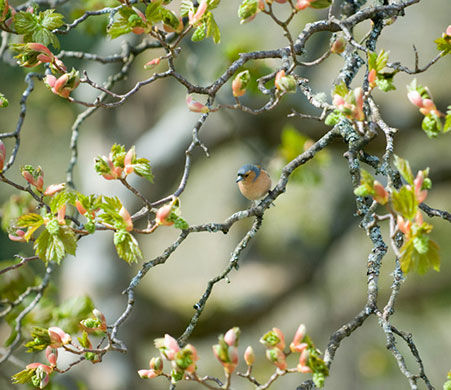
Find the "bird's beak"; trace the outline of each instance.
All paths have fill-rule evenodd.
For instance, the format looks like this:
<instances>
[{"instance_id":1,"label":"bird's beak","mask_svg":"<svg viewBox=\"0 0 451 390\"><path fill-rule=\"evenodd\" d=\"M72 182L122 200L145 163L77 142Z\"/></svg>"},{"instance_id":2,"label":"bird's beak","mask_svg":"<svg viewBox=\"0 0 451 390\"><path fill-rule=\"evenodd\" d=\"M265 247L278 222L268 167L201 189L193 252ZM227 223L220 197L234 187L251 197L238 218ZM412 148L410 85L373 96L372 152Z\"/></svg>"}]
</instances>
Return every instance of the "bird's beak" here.
<instances>
[{"instance_id":1,"label":"bird's beak","mask_svg":"<svg viewBox=\"0 0 451 390\"><path fill-rule=\"evenodd\" d=\"M243 176L239 175L238 176L236 180L236 184L237 183L243 180L244 179Z\"/></svg>"}]
</instances>

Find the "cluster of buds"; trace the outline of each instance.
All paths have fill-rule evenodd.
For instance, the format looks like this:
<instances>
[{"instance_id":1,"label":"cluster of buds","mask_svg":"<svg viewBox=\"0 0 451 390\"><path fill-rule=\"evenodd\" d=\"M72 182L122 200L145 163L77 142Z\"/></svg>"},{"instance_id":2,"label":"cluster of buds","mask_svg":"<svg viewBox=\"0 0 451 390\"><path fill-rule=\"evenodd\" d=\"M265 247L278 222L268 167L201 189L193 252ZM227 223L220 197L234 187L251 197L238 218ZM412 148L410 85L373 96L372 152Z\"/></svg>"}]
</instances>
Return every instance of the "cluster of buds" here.
<instances>
[{"instance_id":1,"label":"cluster of buds","mask_svg":"<svg viewBox=\"0 0 451 390\"><path fill-rule=\"evenodd\" d=\"M65 183L56 184L52 184L48 186L45 190L43 189L44 183L44 172L40 166L34 168L30 165L25 165L21 170L22 175L30 185L34 186L38 191L42 193L46 196L52 196L61 191L65 188Z\"/></svg>"},{"instance_id":2,"label":"cluster of buds","mask_svg":"<svg viewBox=\"0 0 451 390\"><path fill-rule=\"evenodd\" d=\"M72 68L71 72L65 73L59 77L52 75L47 75L44 81L47 87L55 94L67 99L72 91L77 88L80 82L79 72Z\"/></svg>"},{"instance_id":3,"label":"cluster of buds","mask_svg":"<svg viewBox=\"0 0 451 390\"><path fill-rule=\"evenodd\" d=\"M39 192L43 192L44 178L44 173L40 166L39 166L35 169L30 165L25 165L21 170L22 175L28 183L36 188Z\"/></svg>"},{"instance_id":4,"label":"cluster of buds","mask_svg":"<svg viewBox=\"0 0 451 390\"><path fill-rule=\"evenodd\" d=\"M3 171L5 159L6 157L6 149L4 144L0 139L0 173Z\"/></svg>"},{"instance_id":5,"label":"cluster of buds","mask_svg":"<svg viewBox=\"0 0 451 390\"><path fill-rule=\"evenodd\" d=\"M164 338L156 339L154 342L156 348L160 350L160 353L163 358L171 362L172 369L171 372L171 379L173 383L181 380L188 374L193 374L196 370L196 361L199 359L195 347L189 344L182 348L178 344L174 338L167 334L166 334ZM161 358L154 358L150 360L150 370L139 370L138 373L142 378L152 378L162 374L163 364Z\"/></svg>"},{"instance_id":6,"label":"cluster of buds","mask_svg":"<svg viewBox=\"0 0 451 390\"><path fill-rule=\"evenodd\" d=\"M50 365L43 364L38 362L31 363L26 366L26 369L13 376L14 383L26 383L25 380L27 377L36 388L42 389L46 387L49 383L50 375L56 367L58 353L57 349L47 346L45 353L46 357Z\"/></svg>"},{"instance_id":7,"label":"cluster of buds","mask_svg":"<svg viewBox=\"0 0 451 390\"><path fill-rule=\"evenodd\" d=\"M237 326L228 330L225 334L218 337L218 343L212 347L214 354L223 367L227 375L231 374L235 369L238 363L238 343L240 334L240 330Z\"/></svg>"},{"instance_id":8,"label":"cluster of buds","mask_svg":"<svg viewBox=\"0 0 451 390\"><path fill-rule=\"evenodd\" d=\"M131 147L126 154L124 158L116 158L116 154L113 150L109 153L108 157L104 156L98 157L95 160L95 165L96 171L102 175L106 180L111 180L122 179L133 172L134 168L133 163L136 158L135 148Z\"/></svg>"},{"instance_id":9,"label":"cluster of buds","mask_svg":"<svg viewBox=\"0 0 451 390\"><path fill-rule=\"evenodd\" d=\"M97 309L94 309L93 312L94 318L90 318L83 320L80 322L81 328L87 332L106 332L107 330L107 326L106 319L103 313Z\"/></svg>"},{"instance_id":10,"label":"cluster of buds","mask_svg":"<svg viewBox=\"0 0 451 390\"><path fill-rule=\"evenodd\" d=\"M57 72L66 72L66 68L63 62L54 56L52 52L44 45L40 43L34 42L28 42L30 43L19 44L15 44L12 46L13 50L20 52L15 58L17 59L19 65L25 67L34 67L42 63L49 63L52 69Z\"/></svg>"},{"instance_id":11,"label":"cluster of buds","mask_svg":"<svg viewBox=\"0 0 451 390\"><path fill-rule=\"evenodd\" d=\"M9 27L13 22L13 17L16 12L14 8L9 5L8 0L5 0L0 2L0 23L4 24L5 26L9 28Z\"/></svg>"},{"instance_id":12,"label":"cluster of buds","mask_svg":"<svg viewBox=\"0 0 451 390\"><path fill-rule=\"evenodd\" d=\"M186 103L190 111L200 113L208 113L210 110L207 106L193 99L192 95L188 94L186 98Z\"/></svg>"},{"instance_id":13,"label":"cluster of buds","mask_svg":"<svg viewBox=\"0 0 451 390\"><path fill-rule=\"evenodd\" d=\"M280 370L284 371L287 369L286 354L284 353L285 345L285 338L283 332L277 328L273 328L272 330L263 335L260 341L267 348L266 352L266 356L268 360L272 363Z\"/></svg>"},{"instance_id":14,"label":"cluster of buds","mask_svg":"<svg viewBox=\"0 0 451 390\"><path fill-rule=\"evenodd\" d=\"M284 93L295 93L297 85L296 80L293 75L286 75L284 70L281 70L276 74L275 79L275 85L277 89L278 90Z\"/></svg>"},{"instance_id":15,"label":"cluster of buds","mask_svg":"<svg viewBox=\"0 0 451 390\"><path fill-rule=\"evenodd\" d=\"M344 96L336 93L333 98L333 104L339 112L347 118L351 120L362 121L366 118L363 110L364 98L364 93L362 88L359 87L352 91L348 91Z\"/></svg>"},{"instance_id":16,"label":"cluster of buds","mask_svg":"<svg viewBox=\"0 0 451 390\"><path fill-rule=\"evenodd\" d=\"M439 117L443 115L436 107L433 101L430 93L427 88L417 85L416 80L412 80L414 81L408 86L408 98L411 103L418 107L421 114L426 116L431 114Z\"/></svg>"},{"instance_id":17,"label":"cluster of buds","mask_svg":"<svg viewBox=\"0 0 451 390\"><path fill-rule=\"evenodd\" d=\"M248 70L246 70L237 74L232 83L232 89L233 95L234 97L238 97L242 96L246 93L246 89L249 83L250 79L250 74Z\"/></svg>"}]
</instances>

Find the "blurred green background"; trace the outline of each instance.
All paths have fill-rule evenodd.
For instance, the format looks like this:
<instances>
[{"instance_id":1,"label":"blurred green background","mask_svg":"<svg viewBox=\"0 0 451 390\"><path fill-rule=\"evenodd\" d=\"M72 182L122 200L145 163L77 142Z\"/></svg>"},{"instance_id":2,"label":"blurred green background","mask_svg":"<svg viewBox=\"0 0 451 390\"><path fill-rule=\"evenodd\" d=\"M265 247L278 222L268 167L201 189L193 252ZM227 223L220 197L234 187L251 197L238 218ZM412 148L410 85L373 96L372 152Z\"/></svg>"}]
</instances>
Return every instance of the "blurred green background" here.
<instances>
[{"instance_id":1,"label":"blurred green background","mask_svg":"<svg viewBox=\"0 0 451 390\"><path fill-rule=\"evenodd\" d=\"M347 164L343 156L347 146L338 141L319 159L308 163L289 183L287 191L265 215L263 227L240 261L240 269L230 274L230 283L221 282L216 286L190 342L200 350L199 373L222 376L222 368L214 359L211 348L219 334L236 325L242 329L240 352L251 344L258 355L255 374L262 382L274 371L264 357L264 348L257 340L274 326L283 330L289 341L300 323L304 323L318 348L324 350L331 333L358 313L366 302L366 265L371 243L358 225ZM178 338L193 314L192 305L201 297L208 281L227 265L230 253L250 226L252 221L239 221L228 234L193 233L163 266L150 270L138 288L135 309L117 336L127 343L129 354L109 353L100 365L81 364L65 375L54 375L54 389L166 389L168 383L160 377L149 382L139 379L136 369L147 368L150 357L157 354L151 342L166 333ZM184 151L191 141L192 127L199 116L186 110L184 87L171 80L162 80L143 88L116 110L99 109L80 128L79 159L74 178L79 192L118 195L130 211L137 211L141 205L116 182L107 182L95 174L93 158L107 153L114 142L136 147L138 155L150 159L155 176L154 185L137 179L134 184L153 201L176 189L184 168ZM236 170L245 163L263 163L277 182L281 163L281 130L296 131L315 141L328 130L321 122L286 117L292 110L317 114L301 94L284 96L282 104L267 114L256 116L224 110L210 116L199 134L211 153L208 159L197 149L188 185L181 198L183 217L191 224L217 222L250 205L238 192L235 183ZM451 367L451 309L451 225L435 217L432 237L439 243L442 262L440 274L432 271L424 276L409 275L400 292L392 324L413 335L431 381L439 389ZM49 295L59 303L88 294L112 324L125 308L127 298L121 294L141 264L126 265L114 252L111 233L99 232L80 241L76 257L68 256L55 275ZM373 93L386 121L397 129L395 153L410 161L414 171L430 166L433 185L426 203L433 207L451 211L451 134L430 141L421 130L421 116L407 100L405 87L414 77L399 73L395 78L396 91ZM47 184L63 182L70 157L71 126L82 109L50 93L39 81L28 102L17 162L6 177L22 182L18 171L22 164L42 165ZM236 13L238 2L222 2L215 14L222 33L221 44L182 42L182 54L175 65L191 81L205 86L216 78L239 51L269 49L286 45L280 30L261 14L251 23L240 25ZM375 318L371 318L339 347L325 389L409 389L408 383L398 369L394 358L385 348L385 337ZM399 61L412 69L414 62L413 43L417 48L423 66L438 53L433 42L450 24L451 2L442 0L410 6L405 15L383 31L376 50L390 51L389 62ZM23 70L2 62L0 91L9 99L9 107L1 111L1 131L14 130L18 115L20 96L25 87ZM429 87L440 110L444 112L451 101L450 58L445 58L417 77L419 83ZM62 48L104 54L118 53L123 38L133 43L133 36L110 40L75 32L61 38ZM299 74L310 79L313 90L330 95L331 86L342 64L342 57L332 56L318 67L299 69ZM146 262L157 256L179 236L175 229L162 227L152 235L139 238ZM115 87L121 93L151 74L141 65L162 53L156 51L139 56L127 80ZM380 280L380 307L388 300L394 265L393 252L385 256ZM102 83L118 66L66 61L68 65L87 70L91 79ZM10 242L5 232L0 232L0 259L9 260L16 253L31 254L30 246ZM323 33L309 41L304 61L316 59L327 49L329 34ZM324 12L307 9L296 18L291 31L300 31L305 24L325 16ZM309 376L288 375L276 382L272 389L293 389ZM0 370L0 388L9 388L9 376L22 369L12 361ZM251 73L258 74L280 66L279 60L251 63ZM261 94L249 93L242 100L254 108L265 103ZM402 342L397 343L413 373L418 367ZM82 86L72 96L92 101L94 92ZM381 135L367 151L382 155L384 139ZM17 191L2 184L0 194L1 204ZM43 271L42 264L29 264L26 270L31 278ZM225 87L217 102L232 103L230 90ZM26 364L37 358L20 352L16 358ZM0 323L0 339L7 339L10 327ZM86 30L100 29L100 18L92 19ZM236 389L252 388L236 377L233 384ZM363 36L371 25L366 23L356 31L356 37ZM196 389L200 386L182 382L177 389ZM356 87L363 77L363 68L352 85ZM60 356L62 365L70 363L70 357ZM6 285L8 276L1 276L0 283ZM164 60L155 71L165 70ZM13 144L6 141L7 151Z\"/></svg>"}]
</instances>

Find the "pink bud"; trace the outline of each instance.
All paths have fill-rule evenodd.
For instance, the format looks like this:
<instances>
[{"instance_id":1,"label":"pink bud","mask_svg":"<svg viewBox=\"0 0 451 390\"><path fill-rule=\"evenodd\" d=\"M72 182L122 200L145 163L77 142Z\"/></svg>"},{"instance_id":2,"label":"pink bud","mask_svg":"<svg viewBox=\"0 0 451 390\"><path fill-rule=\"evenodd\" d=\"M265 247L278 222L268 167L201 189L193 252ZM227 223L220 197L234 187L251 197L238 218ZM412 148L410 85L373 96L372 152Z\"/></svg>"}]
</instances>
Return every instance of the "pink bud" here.
<instances>
[{"instance_id":1,"label":"pink bud","mask_svg":"<svg viewBox=\"0 0 451 390\"><path fill-rule=\"evenodd\" d=\"M162 225L169 226L173 224L175 222L171 221L168 221L167 219L171 213L172 207L171 205L165 205L158 209L155 220L158 225Z\"/></svg>"},{"instance_id":2,"label":"pink bud","mask_svg":"<svg viewBox=\"0 0 451 390\"><path fill-rule=\"evenodd\" d=\"M445 33L446 35L451 36L451 25L449 25L446 30Z\"/></svg>"},{"instance_id":3,"label":"pink bud","mask_svg":"<svg viewBox=\"0 0 451 390\"><path fill-rule=\"evenodd\" d=\"M420 108L423 107L423 99L418 91L414 90L415 91L409 91L407 96L411 103Z\"/></svg>"},{"instance_id":4,"label":"pink bud","mask_svg":"<svg viewBox=\"0 0 451 390\"><path fill-rule=\"evenodd\" d=\"M61 76L56 80L53 88L54 92L58 94L61 93L61 92L63 88L67 83L69 78L69 74L67 73L65 73L65 74Z\"/></svg>"},{"instance_id":5,"label":"pink bud","mask_svg":"<svg viewBox=\"0 0 451 390\"><path fill-rule=\"evenodd\" d=\"M346 41L341 37L338 37L333 43L331 47L331 52L335 54L338 54L343 53L344 50L346 45Z\"/></svg>"},{"instance_id":6,"label":"pink bud","mask_svg":"<svg viewBox=\"0 0 451 390\"><path fill-rule=\"evenodd\" d=\"M4 144L0 139L0 173L3 170L5 158L6 156L6 149Z\"/></svg>"},{"instance_id":7,"label":"pink bud","mask_svg":"<svg viewBox=\"0 0 451 390\"><path fill-rule=\"evenodd\" d=\"M165 334L164 341L164 346L166 349L165 353L168 360L172 360L174 359L177 352L181 350L177 342L174 338L167 334Z\"/></svg>"},{"instance_id":8,"label":"pink bud","mask_svg":"<svg viewBox=\"0 0 451 390\"><path fill-rule=\"evenodd\" d=\"M25 178L28 183L34 186L36 185L35 179L34 178L32 174L26 170L23 170L22 172L22 176Z\"/></svg>"},{"instance_id":9,"label":"pink bud","mask_svg":"<svg viewBox=\"0 0 451 390\"><path fill-rule=\"evenodd\" d=\"M57 219L59 224L61 225L65 224L66 205L67 204L63 204L58 210L57 215Z\"/></svg>"},{"instance_id":10,"label":"pink bud","mask_svg":"<svg viewBox=\"0 0 451 390\"><path fill-rule=\"evenodd\" d=\"M382 184L377 181L374 181L374 189L375 193L373 197L379 204L384 205L388 202L389 196L388 192L386 190Z\"/></svg>"},{"instance_id":11,"label":"pink bud","mask_svg":"<svg viewBox=\"0 0 451 390\"><path fill-rule=\"evenodd\" d=\"M53 60L53 58L48 56L44 54L40 54L36 57L40 62L45 63L51 63Z\"/></svg>"},{"instance_id":12,"label":"pink bud","mask_svg":"<svg viewBox=\"0 0 451 390\"><path fill-rule=\"evenodd\" d=\"M281 89L279 84L282 78L285 77L285 71L283 70L281 70L276 74L275 79L275 85L277 89Z\"/></svg>"},{"instance_id":13,"label":"pink bud","mask_svg":"<svg viewBox=\"0 0 451 390\"><path fill-rule=\"evenodd\" d=\"M274 327L272 330L274 330L273 331L279 339L280 340L278 344L275 345L275 348L277 348L283 351L285 347L285 338L283 332L279 329Z\"/></svg>"},{"instance_id":14,"label":"pink bud","mask_svg":"<svg viewBox=\"0 0 451 390\"><path fill-rule=\"evenodd\" d=\"M123 219L126 225L126 230L129 231L133 230L133 223L130 215L128 211L123 207L122 207L119 212L119 214Z\"/></svg>"},{"instance_id":15,"label":"pink bud","mask_svg":"<svg viewBox=\"0 0 451 390\"><path fill-rule=\"evenodd\" d=\"M335 94L333 98L333 105L338 108L339 107L344 105L345 103L345 101L343 97L337 94Z\"/></svg>"},{"instance_id":16,"label":"pink bud","mask_svg":"<svg viewBox=\"0 0 451 390\"><path fill-rule=\"evenodd\" d=\"M400 231L406 235L409 236L411 231L411 223L409 220L405 220L401 217L403 216L398 215L397 218L397 226Z\"/></svg>"},{"instance_id":17,"label":"pink bud","mask_svg":"<svg viewBox=\"0 0 451 390\"><path fill-rule=\"evenodd\" d=\"M265 8L265 4L264 0L258 0L258 8L263 11Z\"/></svg>"},{"instance_id":18,"label":"pink bud","mask_svg":"<svg viewBox=\"0 0 451 390\"><path fill-rule=\"evenodd\" d=\"M47 359L52 367L55 367L57 362L58 353L57 349L51 348L53 347L48 346L45 352Z\"/></svg>"},{"instance_id":19,"label":"pink bud","mask_svg":"<svg viewBox=\"0 0 451 390\"><path fill-rule=\"evenodd\" d=\"M302 10L310 6L310 1L308 0L297 0L295 7L296 10Z\"/></svg>"},{"instance_id":20,"label":"pink bud","mask_svg":"<svg viewBox=\"0 0 451 390\"><path fill-rule=\"evenodd\" d=\"M150 369L141 369L143 370L138 370L138 373L141 378L146 379L150 379L158 376L160 374L157 374L154 370Z\"/></svg>"},{"instance_id":21,"label":"pink bud","mask_svg":"<svg viewBox=\"0 0 451 390\"><path fill-rule=\"evenodd\" d=\"M190 25L194 25L199 22L204 15L207 9L208 5L207 1L206 0L202 0L197 9L195 14L192 13L192 11L190 11L189 16L189 21Z\"/></svg>"},{"instance_id":22,"label":"pink bud","mask_svg":"<svg viewBox=\"0 0 451 390\"><path fill-rule=\"evenodd\" d=\"M421 203L426 199L428 192L427 190L421 190L424 180L424 175L423 171L418 171L416 178L414 180L414 188L415 196L419 204L420 203Z\"/></svg>"},{"instance_id":23,"label":"pink bud","mask_svg":"<svg viewBox=\"0 0 451 390\"><path fill-rule=\"evenodd\" d=\"M245 351L244 354L244 359L246 363L248 366L252 366L255 360L255 354L253 348L250 346L248 346Z\"/></svg>"},{"instance_id":24,"label":"pink bud","mask_svg":"<svg viewBox=\"0 0 451 390\"><path fill-rule=\"evenodd\" d=\"M186 100L186 102L190 111L194 112L203 113L207 113L209 112L209 108L201 103L194 100L191 95L187 95Z\"/></svg>"},{"instance_id":25,"label":"pink bud","mask_svg":"<svg viewBox=\"0 0 451 390\"><path fill-rule=\"evenodd\" d=\"M81 215L85 215L85 214L87 211L78 199L77 201L76 199L75 204L75 205L78 211Z\"/></svg>"},{"instance_id":26,"label":"pink bud","mask_svg":"<svg viewBox=\"0 0 451 390\"><path fill-rule=\"evenodd\" d=\"M266 350L266 356L270 362L271 361L277 367L281 370L286 370L287 368L286 355L278 348L272 348L274 349L270 349Z\"/></svg>"},{"instance_id":27,"label":"pink bud","mask_svg":"<svg viewBox=\"0 0 451 390\"><path fill-rule=\"evenodd\" d=\"M155 67L160 63L161 59L161 57L157 57L159 58L155 58L148 62L144 65L144 69L149 70L147 69L151 69Z\"/></svg>"},{"instance_id":28,"label":"pink bud","mask_svg":"<svg viewBox=\"0 0 451 390\"><path fill-rule=\"evenodd\" d=\"M57 327L50 327L48 330L51 342L50 347L55 348L62 347L60 346L68 344L72 341L70 335L64 332L61 328Z\"/></svg>"},{"instance_id":29,"label":"pink bud","mask_svg":"<svg viewBox=\"0 0 451 390\"><path fill-rule=\"evenodd\" d=\"M376 69L371 69L371 70L368 75L368 79L369 85L372 89L373 88L376 86L376 82L377 74Z\"/></svg>"},{"instance_id":30,"label":"pink bud","mask_svg":"<svg viewBox=\"0 0 451 390\"><path fill-rule=\"evenodd\" d=\"M45 83L48 87L53 88L57 80L55 76L51 75L46 75L45 79L44 80Z\"/></svg>"},{"instance_id":31,"label":"pink bud","mask_svg":"<svg viewBox=\"0 0 451 390\"><path fill-rule=\"evenodd\" d=\"M308 360L310 354L308 350L306 349L304 349L301 354L299 359L299 363L297 366L297 371L303 373L310 373L312 372L311 368L307 366Z\"/></svg>"},{"instance_id":32,"label":"pink bud","mask_svg":"<svg viewBox=\"0 0 451 390\"><path fill-rule=\"evenodd\" d=\"M242 80L238 77L237 77L233 80L232 84L232 88L233 96L238 97L242 96L246 93L246 89L244 87L242 90Z\"/></svg>"},{"instance_id":33,"label":"pink bud","mask_svg":"<svg viewBox=\"0 0 451 390\"><path fill-rule=\"evenodd\" d=\"M190 373L194 373L196 369L196 364L195 362L199 359L196 348L193 345L189 344L184 347L184 350L187 350L191 352L191 358L193 362L193 363L189 365L186 369L187 372Z\"/></svg>"},{"instance_id":34,"label":"pink bud","mask_svg":"<svg viewBox=\"0 0 451 390\"><path fill-rule=\"evenodd\" d=\"M293 352L301 352L308 346L306 343L302 343L303 340L305 336L306 328L304 324L300 324L294 336L293 340L290 344L290 350Z\"/></svg>"},{"instance_id":35,"label":"pink bud","mask_svg":"<svg viewBox=\"0 0 451 390\"><path fill-rule=\"evenodd\" d=\"M423 225L424 221L423 218L422 213L418 210L415 216L415 223L419 226Z\"/></svg>"},{"instance_id":36,"label":"pink bud","mask_svg":"<svg viewBox=\"0 0 451 390\"><path fill-rule=\"evenodd\" d=\"M129 174L133 172L134 170L132 163L135 158L135 148L133 147L131 148L130 148L126 155L124 159L124 170L126 174Z\"/></svg>"},{"instance_id":37,"label":"pink bud","mask_svg":"<svg viewBox=\"0 0 451 390\"><path fill-rule=\"evenodd\" d=\"M355 119L359 121L363 121L365 117L364 115L363 108L363 102L364 104L363 95L364 94L362 88L359 87L354 90L354 95L356 102Z\"/></svg>"},{"instance_id":38,"label":"pink bud","mask_svg":"<svg viewBox=\"0 0 451 390\"><path fill-rule=\"evenodd\" d=\"M45 191L44 190L44 195L49 196L51 196L59 192L65 188L65 183L60 183L62 184L53 184L47 187Z\"/></svg>"},{"instance_id":39,"label":"pink bud","mask_svg":"<svg viewBox=\"0 0 451 390\"><path fill-rule=\"evenodd\" d=\"M238 344L238 340L240 333L240 331L238 327L235 327L230 329L225 333L224 337L224 341L230 346L237 346Z\"/></svg>"},{"instance_id":40,"label":"pink bud","mask_svg":"<svg viewBox=\"0 0 451 390\"><path fill-rule=\"evenodd\" d=\"M19 242L26 242L26 239L24 238L25 234L25 231L19 229L15 231L14 234L8 234L8 238L12 241Z\"/></svg>"}]
</instances>

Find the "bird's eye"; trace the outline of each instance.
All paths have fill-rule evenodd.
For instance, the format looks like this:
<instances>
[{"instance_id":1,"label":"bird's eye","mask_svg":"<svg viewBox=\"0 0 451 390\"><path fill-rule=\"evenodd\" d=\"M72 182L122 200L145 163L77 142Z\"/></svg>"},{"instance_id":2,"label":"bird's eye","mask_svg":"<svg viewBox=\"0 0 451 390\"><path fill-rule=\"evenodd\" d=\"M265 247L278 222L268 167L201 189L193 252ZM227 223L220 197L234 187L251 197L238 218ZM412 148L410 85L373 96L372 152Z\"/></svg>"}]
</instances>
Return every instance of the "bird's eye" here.
<instances>
[{"instance_id":1,"label":"bird's eye","mask_svg":"<svg viewBox=\"0 0 451 390\"><path fill-rule=\"evenodd\" d=\"M246 178L250 175L247 173L243 176Z\"/></svg>"}]
</instances>

